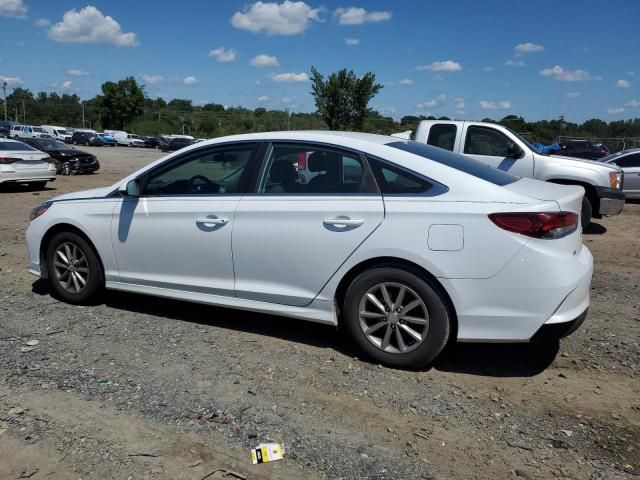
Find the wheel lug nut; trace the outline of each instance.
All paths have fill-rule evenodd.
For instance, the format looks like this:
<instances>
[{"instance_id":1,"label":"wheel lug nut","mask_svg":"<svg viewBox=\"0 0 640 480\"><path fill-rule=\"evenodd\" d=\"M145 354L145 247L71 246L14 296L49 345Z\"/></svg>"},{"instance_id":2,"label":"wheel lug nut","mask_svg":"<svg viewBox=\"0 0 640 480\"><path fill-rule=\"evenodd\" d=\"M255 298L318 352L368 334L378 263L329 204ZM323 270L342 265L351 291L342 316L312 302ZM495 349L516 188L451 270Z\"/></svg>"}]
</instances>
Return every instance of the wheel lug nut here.
<instances>
[{"instance_id":1,"label":"wheel lug nut","mask_svg":"<svg viewBox=\"0 0 640 480\"><path fill-rule=\"evenodd\" d=\"M395 311L398 313L401 313L402 309L403 308L399 308Z\"/></svg>"}]
</instances>

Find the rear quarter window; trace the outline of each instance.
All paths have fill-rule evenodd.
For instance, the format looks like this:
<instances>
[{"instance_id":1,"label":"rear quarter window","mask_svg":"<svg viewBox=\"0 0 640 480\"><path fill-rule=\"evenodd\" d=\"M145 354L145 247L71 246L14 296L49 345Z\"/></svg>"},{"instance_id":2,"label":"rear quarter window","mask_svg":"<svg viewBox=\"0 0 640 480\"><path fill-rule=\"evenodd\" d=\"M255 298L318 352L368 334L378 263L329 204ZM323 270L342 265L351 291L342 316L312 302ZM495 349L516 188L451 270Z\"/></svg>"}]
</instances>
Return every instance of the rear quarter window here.
<instances>
[{"instance_id":1,"label":"rear quarter window","mask_svg":"<svg viewBox=\"0 0 640 480\"><path fill-rule=\"evenodd\" d=\"M408 152L436 162L489 182L499 186L507 185L520 180L520 177L515 176L470 158L439 148L413 141L396 141L385 145Z\"/></svg>"}]
</instances>

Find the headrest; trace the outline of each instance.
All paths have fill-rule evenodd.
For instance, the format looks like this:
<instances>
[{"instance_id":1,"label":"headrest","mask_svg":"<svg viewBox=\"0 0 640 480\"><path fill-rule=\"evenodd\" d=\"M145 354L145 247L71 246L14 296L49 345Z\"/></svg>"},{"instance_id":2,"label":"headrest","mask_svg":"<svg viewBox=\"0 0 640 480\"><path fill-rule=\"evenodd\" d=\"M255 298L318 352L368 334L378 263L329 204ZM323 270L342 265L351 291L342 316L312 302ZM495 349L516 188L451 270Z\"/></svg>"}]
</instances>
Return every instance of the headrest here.
<instances>
[{"instance_id":1,"label":"headrest","mask_svg":"<svg viewBox=\"0 0 640 480\"><path fill-rule=\"evenodd\" d=\"M298 176L297 172L295 168L289 161L285 160L279 160L272 165L270 169L270 178L272 182L277 183L288 183L292 182L296 180Z\"/></svg>"},{"instance_id":2,"label":"headrest","mask_svg":"<svg viewBox=\"0 0 640 480\"><path fill-rule=\"evenodd\" d=\"M308 162L307 160L308 167L311 172L331 171L337 169L339 159L338 155L333 153L327 152L315 152L308 156Z\"/></svg>"}]
</instances>

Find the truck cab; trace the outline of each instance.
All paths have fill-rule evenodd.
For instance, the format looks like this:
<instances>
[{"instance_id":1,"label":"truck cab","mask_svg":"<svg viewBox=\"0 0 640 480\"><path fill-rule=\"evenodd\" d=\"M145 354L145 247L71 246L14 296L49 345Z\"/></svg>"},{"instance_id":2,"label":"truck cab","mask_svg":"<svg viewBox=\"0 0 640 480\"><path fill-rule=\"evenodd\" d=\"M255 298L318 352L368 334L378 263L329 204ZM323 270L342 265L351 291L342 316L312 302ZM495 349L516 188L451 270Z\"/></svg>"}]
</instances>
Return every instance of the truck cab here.
<instances>
[{"instance_id":1,"label":"truck cab","mask_svg":"<svg viewBox=\"0 0 640 480\"><path fill-rule=\"evenodd\" d=\"M605 215L615 215L621 213L624 207L625 197L622 192L623 174L620 168L597 162L567 157L543 154L520 135L501 125L484 122L425 120L420 122L415 134L415 140L471 157L481 162L521 177L531 178L554 183L582 186L585 190L582 211L582 222L583 228L589 224L592 217L599 218Z\"/></svg>"}]
</instances>

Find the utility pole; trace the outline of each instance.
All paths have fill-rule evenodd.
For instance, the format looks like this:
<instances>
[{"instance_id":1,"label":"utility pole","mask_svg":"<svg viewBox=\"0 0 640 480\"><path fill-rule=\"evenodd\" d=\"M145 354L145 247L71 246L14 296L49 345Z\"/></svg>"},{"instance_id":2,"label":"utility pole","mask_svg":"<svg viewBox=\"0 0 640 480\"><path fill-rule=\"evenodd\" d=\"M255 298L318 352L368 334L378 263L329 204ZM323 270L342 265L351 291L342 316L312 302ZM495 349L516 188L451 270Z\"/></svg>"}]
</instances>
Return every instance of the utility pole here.
<instances>
[{"instance_id":1,"label":"utility pole","mask_svg":"<svg viewBox=\"0 0 640 480\"><path fill-rule=\"evenodd\" d=\"M23 123L26 123L26 113L25 104L25 100L23 97L22 101L23 113Z\"/></svg>"},{"instance_id":2,"label":"utility pole","mask_svg":"<svg viewBox=\"0 0 640 480\"><path fill-rule=\"evenodd\" d=\"M2 87L3 89L4 109L4 120L7 121L7 105L6 88L8 84L6 81L3 81Z\"/></svg>"},{"instance_id":3,"label":"utility pole","mask_svg":"<svg viewBox=\"0 0 640 480\"><path fill-rule=\"evenodd\" d=\"M86 127L85 126L85 109L84 102L81 102L82 112L82 128Z\"/></svg>"}]
</instances>

